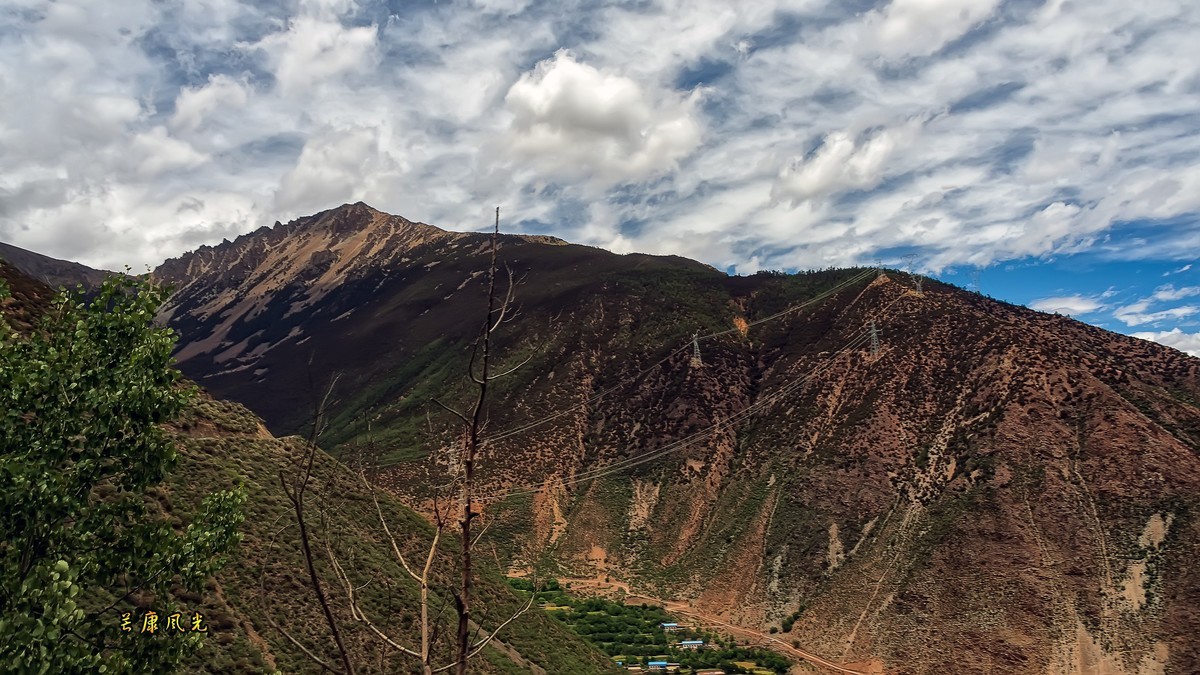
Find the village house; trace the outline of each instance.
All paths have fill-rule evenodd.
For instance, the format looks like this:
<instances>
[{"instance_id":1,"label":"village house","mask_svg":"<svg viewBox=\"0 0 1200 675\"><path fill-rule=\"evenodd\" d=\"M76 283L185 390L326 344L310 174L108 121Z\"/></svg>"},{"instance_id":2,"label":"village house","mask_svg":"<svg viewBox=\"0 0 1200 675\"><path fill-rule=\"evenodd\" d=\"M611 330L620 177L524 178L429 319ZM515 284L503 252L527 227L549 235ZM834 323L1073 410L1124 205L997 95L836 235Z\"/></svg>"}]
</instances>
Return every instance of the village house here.
<instances>
[{"instance_id":1,"label":"village house","mask_svg":"<svg viewBox=\"0 0 1200 675\"><path fill-rule=\"evenodd\" d=\"M665 633L676 632L680 630L680 628L678 624L674 622L665 622L660 624Z\"/></svg>"},{"instance_id":2,"label":"village house","mask_svg":"<svg viewBox=\"0 0 1200 675\"><path fill-rule=\"evenodd\" d=\"M679 643L679 648L693 651L703 649L705 642L702 640L684 640Z\"/></svg>"}]
</instances>

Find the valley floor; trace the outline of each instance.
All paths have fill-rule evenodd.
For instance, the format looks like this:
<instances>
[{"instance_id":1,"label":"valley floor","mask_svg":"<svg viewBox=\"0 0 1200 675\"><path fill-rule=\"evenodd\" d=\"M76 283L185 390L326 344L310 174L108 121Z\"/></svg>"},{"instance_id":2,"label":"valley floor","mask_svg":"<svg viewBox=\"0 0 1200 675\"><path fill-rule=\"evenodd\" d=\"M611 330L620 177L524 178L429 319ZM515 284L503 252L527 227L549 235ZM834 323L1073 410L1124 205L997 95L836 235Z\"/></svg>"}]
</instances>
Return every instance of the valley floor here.
<instances>
[{"instance_id":1,"label":"valley floor","mask_svg":"<svg viewBox=\"0 0 1200 675\"><path fill-rule=\"evenodd\" d=\"M559 580L560 584L576 593L581 592L605 596L620 595L626 604L635 605L643 603L662 606L668 613L691 620L700 628L717 631L750 644L768 648L792 658L798 658L820 669L820 672L839 673L846 675L884 675L883 664L877 660L839 664L802 649L779 637L750 628L732 624L697 610L685 601L661 599L635 592L626 583L601 577L586 578L564 578Z\"/></svg>"}]
</instances>

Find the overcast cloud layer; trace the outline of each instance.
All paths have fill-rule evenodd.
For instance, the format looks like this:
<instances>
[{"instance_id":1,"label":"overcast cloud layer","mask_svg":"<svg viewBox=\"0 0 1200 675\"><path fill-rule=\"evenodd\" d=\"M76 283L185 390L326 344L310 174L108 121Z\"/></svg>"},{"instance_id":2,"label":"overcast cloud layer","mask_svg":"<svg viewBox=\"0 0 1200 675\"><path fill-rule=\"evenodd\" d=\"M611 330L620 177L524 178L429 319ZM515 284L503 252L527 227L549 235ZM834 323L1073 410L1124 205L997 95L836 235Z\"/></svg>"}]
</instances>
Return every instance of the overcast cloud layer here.
<instances>
[{"instance_id":1,"label":"overcast cloud layer","mask_svg":"<svg viewBox=\"0 0 1200 675\"><path fill-rule=\"evenodd\" d=\"M481 1L434 3L309 0L244 3L233 0L7 0L0 13L0 240L100 267L141 266L269 224L356 200L449 229L482 229L492 206L500 203L509 229L547 233L616 250L681 254L736 271L856 264L918 252L926 271L1088 251L1117 259L1191 259L1200 243L1200 7L1190 0L897 0L882 2L651 0L624 3ZM1197 337L1150 322L1162 297L1117 313L1180 345ZM1069 294L1046 299L1045 309L1100 311L1109 299Z\"/></svg>"}]
</instances>

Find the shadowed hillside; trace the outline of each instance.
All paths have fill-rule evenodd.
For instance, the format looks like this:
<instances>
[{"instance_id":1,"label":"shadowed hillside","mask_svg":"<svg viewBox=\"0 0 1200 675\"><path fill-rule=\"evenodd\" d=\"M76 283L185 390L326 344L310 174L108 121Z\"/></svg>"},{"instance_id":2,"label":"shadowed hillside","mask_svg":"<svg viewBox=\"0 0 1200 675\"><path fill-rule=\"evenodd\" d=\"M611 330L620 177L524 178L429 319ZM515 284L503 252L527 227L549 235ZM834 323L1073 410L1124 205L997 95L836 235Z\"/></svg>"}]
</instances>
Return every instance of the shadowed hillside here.
<instances>
[{"instance_id":1,"label":"shadowed hillside","mask_svg":"<svg viewBox=\"0 0 1200 675\"><path fill-rule=\"evenodd\" d=\"M148 491L154 513L161 513L179 528L185 528L206 494L243 485L248 495L241 544L227 566L197 594L176 585L172 593L189 608L201 612L208 631L203 647L191 660L184 672L233 673L300 673L323 672L272 624L280 625L321 659L335 661L333 641L307 578L295 525L295 515L281 488L280 474L294 472L307 444L300 437L274 438L255 415L239 404L217 400L202 392L167 429L179 452L179 464L163 484ZM358 603L380 629L407 645L419 645L418 589L393 555L392 544L379 524L375 497L402 552L417 560L427 551L433 531L425 520L388 495L371 491L358 474L318 450L310 488L310 525L318 558L316 562L359 673L420 673L419 665L378 640L363 624L352 621L345 595L338 593L325 547L333 548L356 588ZM607 657L535 608L508 625L471 664L472 673L606 673L614 671ZM49 310L53 290L1 261L0 276L12 294L0 307L17 330L29 330L38 317ZM483 611L477 615L481 630L492 628L523 604L485 557L477 567L476 601ZM457 572L452 555L438 559L432 588L434 612L443 619ZM139 615L163 604L145 591L132 593L119 608ZM453 662L452 631L442 624L432 644L441 664ZM119 614L108 612L99 615L118 632ZM452 550L453 539L443 535L443 550ZM144 639L175 639L162 633Z\"/></svg>"},{"instance_id":2,"label":"shadowed hillside","mask_svg":"<svg viewBox=\"0 0 1200 675\"><path fill-rule=\"evenodd\" d=\"M21 331L29 331L37 317L48 309L54 292L49 286L28 276L0 257L0 279L7 288L9 296L0 300L0 308L14 328Z\"/></svg>"},{"instance_id":3,"label":"shadowed hillside","mask_svg":"<svg viewBox=\"0 0 1200 675\"><path fill-rule=\"evenodd\" d=\"M80 284L89 289L96 287L113 272L93 269L78 263L56 259L0 242L0 260L4 260L30 277L55 288L61 286L72 288Z\"/></svg>"},{"instance_id":4,"label":"shadowed hillside","mask_svg":"<svg viewBox=\"0 0 1200 675\"><path fill-rule=\"evenodd\" d=\"M567 576L614 577L656 596L691 600L697 609L756 628L776 627L811 651L835 661L878 663L890 672L1187 673L1200 669L1194 635L1200 632L1200 584L1190 564L1200 542L1200 361L1169 348L998 302L926 279L921 293L908 275L851 270L730 277L696 262L505 237L499 258L517 273L521 312L500 344L501 369L529 360L497 389L489 411L491 440L478 467L492 544L501 559L519 569L546 547ZM388 465L375 479L419 506L428 495L427 470L448 479L451 436L448 422L426 406L435 395L452 403L462 396L468 342L483 301L484 237L415 228L357 204L303 219L168 263L156 273L182 287L169 315L184 337L182 369L222 394L243 401L284 432L298 428L315 383L345 372L325 444L342 452L369 448ZM364 250L383 221L407 233ZM277 259L265 242L286 241L287 256ZM700 364L693 363L691 336L699 332Z\"/></svg>"}]
</instances>

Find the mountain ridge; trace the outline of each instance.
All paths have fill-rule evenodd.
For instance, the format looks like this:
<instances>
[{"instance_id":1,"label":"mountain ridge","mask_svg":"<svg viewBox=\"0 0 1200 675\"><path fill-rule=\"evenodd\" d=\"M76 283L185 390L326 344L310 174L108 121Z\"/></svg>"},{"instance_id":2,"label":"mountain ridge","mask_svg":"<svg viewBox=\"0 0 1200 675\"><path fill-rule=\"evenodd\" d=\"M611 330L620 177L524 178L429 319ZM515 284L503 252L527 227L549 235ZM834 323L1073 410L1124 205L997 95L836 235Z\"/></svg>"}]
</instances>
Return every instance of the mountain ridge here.
<instances>
[{"instance_id":1,"label":"mountain ridge","mask_svg":"<svg viewBox=\"0 0 1200 675\"><path fill-rule=\"evenodd\" d=\"M76 262L62 260L0 242L0 260L5 260L25 274L53 288L64 286L70 288L81 285L88 289L97 287L106 277L116 273L110 271L94 269Z\"/></svg>"},{"instance_id":2,"label":"mountain ridge","mask_svg":"<svg viewBox=\"0 0 1200 675\"><path fill-rule=\"evenodd\" d=\"M547 551L567 576L620 579L655 596L686 599L713 615L761 629L772 625L826 659L879 660L890 672L945 673L949 654L959 672L1088 673L1194 672L1200 662L1192 636L1200 631L1200 584L1187 563L1200 541L1200 360L1163 346L980 296L942 283L893 271L843 270L734 277L687 259L615 254L570 244L554 246L503 235L499 256L527 280L516 288L521 314L496 343L501 368L529 362L493 389L490 434L550 416L553 421L490 444L478 467L498 558L518 570ZM433 398L457 403L476 317L483 306L487 247L483 235L421 242L392 268L375 267L289 314L309 282L299 276L262 295L263 317L220 323L233 304L210 304L199 288L223 282L215 269L178 295L171 321L189 342L214 341L181 362L185 373L261 412L272 429L291 429L306 417L305 387L343 375L324 440L334 451L373 451L387 464L374 478L417 507L452 470L453 427L426 404ZM692 357L691 334L703 334L698 364ZM686 438L700 439L669 453L654 454ZM935 637L944 654L918 648ZM510 495L512 485L537 489ZM982 592L988 582L1008 590Z\"/></svg>"}]
</instances>

